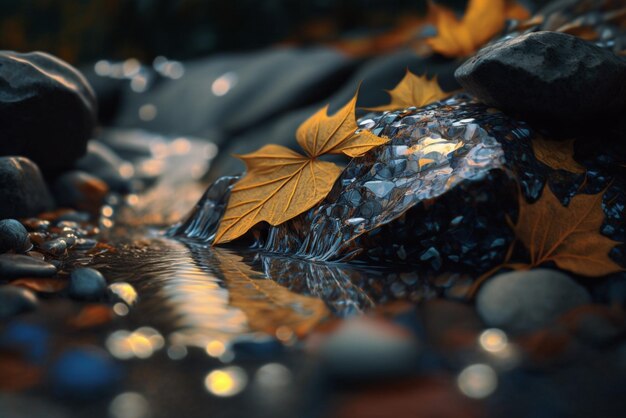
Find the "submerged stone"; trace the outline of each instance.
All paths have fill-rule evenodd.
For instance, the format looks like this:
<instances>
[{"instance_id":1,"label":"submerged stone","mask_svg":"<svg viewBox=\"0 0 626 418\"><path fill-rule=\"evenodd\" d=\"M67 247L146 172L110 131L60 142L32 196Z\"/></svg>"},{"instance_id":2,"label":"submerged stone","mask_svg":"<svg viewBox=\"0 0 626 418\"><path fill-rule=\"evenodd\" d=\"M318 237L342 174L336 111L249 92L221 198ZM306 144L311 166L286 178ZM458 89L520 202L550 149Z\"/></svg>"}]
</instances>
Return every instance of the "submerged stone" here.
<instances>
[{"instance_id":1,"label":"submerged stone","mask_svg":"<svg viewBox=\"0 0 626 418\"><path fill-rule=\"evenodd\" d=\"M33 216L53 208L54 203L38 167L30 160L24 157L2 157L0 160L0 218L8 218L12 217L19 218Z\"/></svg>"}]
</instances>

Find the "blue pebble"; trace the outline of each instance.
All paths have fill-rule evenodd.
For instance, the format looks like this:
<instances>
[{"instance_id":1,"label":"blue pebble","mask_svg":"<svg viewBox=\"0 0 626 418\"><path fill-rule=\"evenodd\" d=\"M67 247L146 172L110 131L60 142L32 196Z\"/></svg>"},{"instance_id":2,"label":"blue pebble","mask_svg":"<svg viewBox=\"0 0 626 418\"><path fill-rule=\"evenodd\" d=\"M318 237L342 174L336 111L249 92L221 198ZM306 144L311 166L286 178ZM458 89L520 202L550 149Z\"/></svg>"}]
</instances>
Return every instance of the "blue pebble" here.
<instances>
[{"instance_id":1,"label":"blue pebble","mask_svg":"<svg viewBox=\"0 0 626 418\"><path fill-rule=\"evenodd\" d=\"M61 354L49 369L49 380L55 393L59 396L86 399L92 399L112 391L120 380L122 376L121 367L104 351L95 347L83 347L68 350Z\"/></svg>"},{"instance_id":2,"label":"blue pebble","mask_svg":"<svg viewBox=\"0 0 626 418\"><path fill-rule=\"evenodd\" d=\"M0 254L12 250L18 253L23 253L27 251L32 247L27 230L20 222L14 219L5 219L0 221Z\"/></svg>"},{"instance_id":3,"label":"blue pebble","mask_svg":"<svg viewBox=\"0 0 626 418\"><path fill-rule=\"evenodd\" d=\"M234 342L231 349L234 351L236 358L241 359L263 359L272 358L280 354L284 351L284 345L278 340L270 336L265 337L258 337L251 339L244 339Z\"/></svg>"},{"instance_id":4,"label":"blue pebble","mask_svg":"<svg viewBox=\"0 0 626 418\"><path fill-rule=\"evenodd\" d=\"M94 269L88 268L79 268L71 272L68 288L69 295L76 299L89 300L95 300L99 299L105 295L107 285L106 281L100 272Z\"/></svg>"},{"instance_id":5,"label":"blue pebble","mask_svg":"<svg viewBox=\"0 0 626 418\"><path fill-rule=\"evenodd\" d=\"M21 313L31 311L37 308L38 304L38 300L35 294L30 290L15 286L8 285L0 286L0 319L5 319Z\"/></svg>"},{"instance_id":6,"label":"blue pebble","mask_svg":"<svg viewBox=\"0 0 626 418\"><path fill-rule=\"evenodd\" d=\"M8 324L0 336L0 347L7 348L18 348L26 357L29 362L37 364L41 364L45 359L48 351L49 333L45 328L39 325L18 321L14 321Z\"/></svg>"}]
</instances>

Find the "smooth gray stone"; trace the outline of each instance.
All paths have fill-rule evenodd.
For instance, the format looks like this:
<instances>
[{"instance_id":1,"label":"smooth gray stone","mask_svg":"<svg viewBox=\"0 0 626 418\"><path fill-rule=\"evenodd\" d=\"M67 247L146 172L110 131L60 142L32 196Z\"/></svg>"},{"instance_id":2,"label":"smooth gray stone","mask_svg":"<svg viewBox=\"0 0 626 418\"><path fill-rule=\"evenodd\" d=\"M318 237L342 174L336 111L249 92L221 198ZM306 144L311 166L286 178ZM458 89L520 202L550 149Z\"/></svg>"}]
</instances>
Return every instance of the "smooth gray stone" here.
<instances>
[{"instance_id":1,"label":"smooth gray stone","mask_svg":"<svg viewBox=\"0 0 626 418\"><path fill-rule=\"evenodd\" d=\"M576 307L590 303L591 299L587 291L564 273L554 270L540 269L525 271L517 271L500 274L488 280L480 289L476 298L476 308L480 316L488 326L500 328L508 331L521 332L536 330L547 326L564 313Z\"/></svg>"}]
</instances>

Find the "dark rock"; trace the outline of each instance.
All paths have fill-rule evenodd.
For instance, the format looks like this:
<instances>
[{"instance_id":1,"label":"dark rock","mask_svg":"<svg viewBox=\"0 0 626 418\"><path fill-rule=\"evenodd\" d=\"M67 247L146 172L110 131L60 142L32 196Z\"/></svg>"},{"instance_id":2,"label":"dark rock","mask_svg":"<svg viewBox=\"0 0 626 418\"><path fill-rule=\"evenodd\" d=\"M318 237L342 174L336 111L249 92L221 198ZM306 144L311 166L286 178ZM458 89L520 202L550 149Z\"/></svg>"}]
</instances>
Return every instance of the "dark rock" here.
<instances>
[{"instance_id":1,"label":"dark rock","mask_svg":"<svg viewBox=\"0 0 626 418\"><path fill-rule=\"evenodd\" d=\"M2 254L0 257L0 278L6 279L24 277L48 277L53 276L56 272L56 268L50 264L36 259L27 255L13 254Z\"/></svg>"},{"instance_id":2,"label":"dark rock","mask_svg":"<svg viewBox=\"0 0 626 418\"><path fill-rule=\"evenodd\" d=\"M95 140L88 142L87 154L77 161L75 167L99 178L105 182L111 189L122 193L130 191L130 175L124 176L121 173L125 165L131 167L129 162L124 161L112 150L104 144Z\"/></svg>"},{"instance_id":3,"label":"dark rock","mask_svg":"<svg viewBox=\"0 0 626 418\"><path fill-rule=\"evenodd\" d=\"M0 157L0 218L23 217L33 216L45 211L52 209L54 205L49 192L44 182L39 169L33 162L26 158L22 157Z\"/></svg>"},{"instance_id":4,"label":"dark rock","mask_svg":"<svg viewBox=\"0 0 626 418\"><path fill-rule=\"evenodd\" d=\"M479 314L487 325L504 329L509 331L522 332L535 330L549 325L562 314L579 306L590 303L590 296L585 289L563 273L555 270L535 269L535 270L511 272L497 275L486 282L479 291L476 298L476 307Z\"/></svg>"},{"instance_id":5,"label":"dark rock","mask_svg":"<svg viewBox=\"0 0 626 418\"><path fill-rule=\"evenodd\" d=\"M88 250L96 246L97 242L96 240L87 238L78 238L75 243L74 247L76 250L83 251Z\"/></svg>"},{"instance_id":6,"label":"dark rock","mask_svg":"<svg viewBox=\"0 0 626 418\"><path fill-rule=\"evenodd\" d=\"M44 170L57 170L71 167L74 161L84 154L87 141L91 134L96 122L96 101L94 93L82 75L70 65L48 54L36 52L22 54L10 51L1 51L0 56L0 155L23 155L34 161Z\"/></svg>"},{"instance_id":7,"label":"dark rock","mask_svg":"<svg viewBox=\"0 0 626 418\"><path fill-rule=\"evenodd\" d=\"M55 393L64 397L87 399L92 399L107 393L113 390L121 377L121 368L105 351L95 347L83 347L68 350L61 354L50 368L49 375L49 380Z\"/></svg>"},{"instance_id":8,"label":"dark rock","mask_svg":"<svg viewBox=\"0 0 626 418\"><path fill-rule=\"evenodd\" d=\"M11 251L22 253L27 251L32 247L27 230L18 220L11 219L0 220L0 253Z\"/></svg>"},{"instance_id":9,"label":"dark rock","mask_svg":"<svg viewBox=\"0 0 626 418\"><path fill-rule=\"evenodd\" d=\"M109 190L107 184L100 179L92 175L82 171L70 171L60 176L56 181L54 187L55 197L59 206L67 206L93 213L97 213L104 200Z\"/></svg>"},{"instance_id":10,"label":"dark rock","mask_svg":"<svg viewBox=\"0 0 626 418\"><path fill-rule=\"evenodd\" d=\"M20 313L34 310L38 304L37 296L30 290L15 286L5 285L0 287L0 319L4 319L9 318Z\"/></svg>"},{"instance_id":11,"label":"dark rock","mask_svg":"<svg viewBox=\"0 0 626 418\"><path fill-rule=\"evenodd\" d=\"M593 122L592 127L597 130L600 120L611 122L626 111L626 62L613 53L574 36L551 32L537 32L502 41L484 48L457 69L455 75L464 88L484 103L527 119L567 128Z\"/></svg>"},{"instance_id":12,"label":"dark rock","mask_svg":"<svg viewBox=\"0 0 626 418\"><path fill-rule=\"evenodd\" d=\"M68 288L69 295L77 299L92 300L96 300L102 297L106 292L106 281L100 272L94 269L88 268L79 268L71 272Z\"/></svg>"},{"instance_id":13,"label":"dark rock","mask_svg":"<svg viewBox=\"0 0 626 418\"><path fill-rule=\"evenodd\" d=\"M39 245L38 248L44 252L52 255L57 256L63 255L66 251L68 246L66 240L62 238L57 238L47 241Z\"/></svg>"}]
</instances>

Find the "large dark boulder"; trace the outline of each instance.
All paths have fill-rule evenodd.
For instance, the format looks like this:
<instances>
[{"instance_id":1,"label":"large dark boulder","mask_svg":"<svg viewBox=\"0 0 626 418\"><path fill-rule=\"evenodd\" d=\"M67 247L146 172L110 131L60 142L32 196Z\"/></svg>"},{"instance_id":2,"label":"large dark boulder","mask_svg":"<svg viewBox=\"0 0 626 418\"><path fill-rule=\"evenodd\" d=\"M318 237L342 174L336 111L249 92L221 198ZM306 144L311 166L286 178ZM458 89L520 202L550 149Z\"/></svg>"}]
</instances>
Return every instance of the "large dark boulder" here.
<instances>
[{"instance_id":1,"label":"large dark boulder","mask_svg":"<svg viewBox=\"0 0 626 418\"><path fill-rule=\"evenodd\" d=\"M96 123L96 100L93 91L83 76L72 66L48 54L36 52L22 54L10 51L0 51L0 155L23 155L34 161L44 170L54 171L71 167L73 163L85 153L87 142Z\"/></svg>"},{"instance_id":2,"label":"large dark boulder","mask_svg":"<svg viewBox=\"0 0 626 418\"><path fill-rule=\"evenodd\" d=\"M626 62L612 52L598 47L591 43L567 34L551 32L535 32L485 47L456 70L455 76L464 88L484 103L533 121L570 128L584 124L597 129L599 121L613 120L626 111Z\"/></svg>"},{"instance_id":3,"label":"large dark boulder","mask_svg":"<svg viewBox=\"0 0 626 418\"><path fill-rule=\"evenodd\" d=\"M46 185L44 182L39 169L33 162L26 158L22 157L0 157L0 218L17 218L33 216L45 211L50 210L55 206Z\"/></svg>"}]
</instances>

